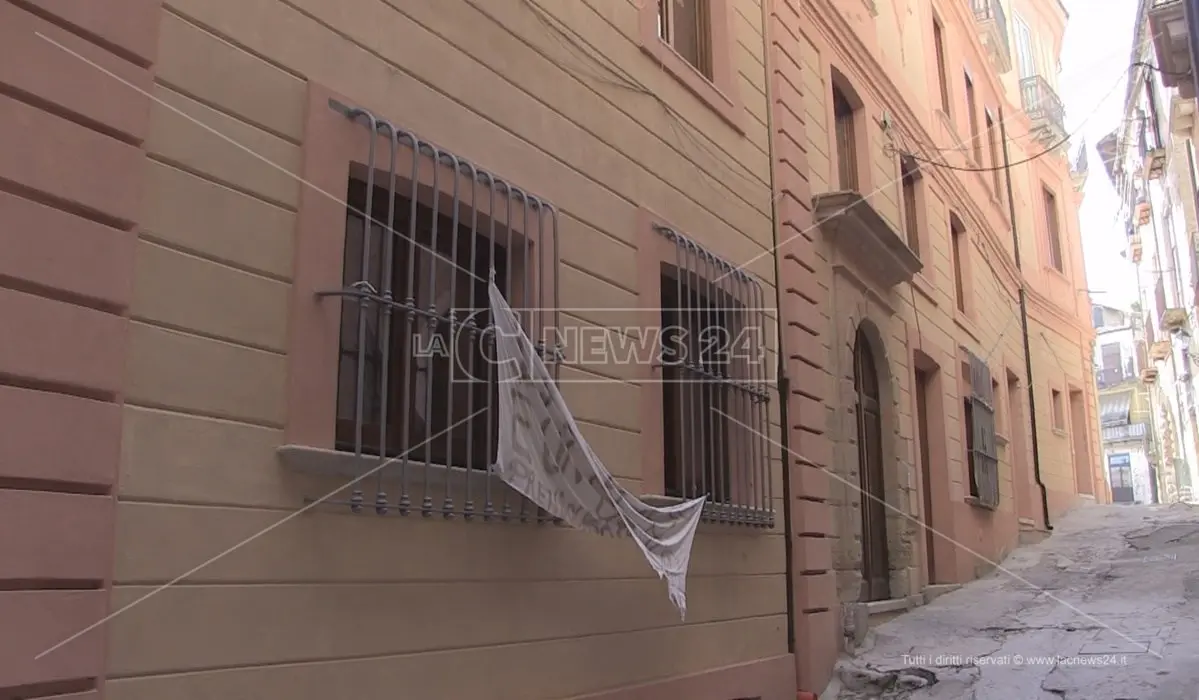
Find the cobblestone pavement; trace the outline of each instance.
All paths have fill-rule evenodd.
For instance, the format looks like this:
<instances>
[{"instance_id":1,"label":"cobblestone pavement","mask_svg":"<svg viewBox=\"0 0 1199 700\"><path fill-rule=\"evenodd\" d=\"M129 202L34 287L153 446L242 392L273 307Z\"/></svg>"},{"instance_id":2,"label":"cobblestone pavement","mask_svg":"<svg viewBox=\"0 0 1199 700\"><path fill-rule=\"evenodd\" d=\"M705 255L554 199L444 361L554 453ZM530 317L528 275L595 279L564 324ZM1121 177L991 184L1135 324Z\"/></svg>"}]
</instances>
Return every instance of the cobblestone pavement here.
<instances>
[{"instance_id":1,"label":"cobblestone pavement","mask_svg":"<svg viewBox=\"0 0 1199 700\"><path fill-rule=\"evenodd\" d=\"M824 698L912 700L1199 700L1199 506L1111 506L1085 505L1055 524L1054 534L1041 543L1016 549L994 573L871 630L862 649L838 663L838 679Z\"/></svg>"}]
</instances>

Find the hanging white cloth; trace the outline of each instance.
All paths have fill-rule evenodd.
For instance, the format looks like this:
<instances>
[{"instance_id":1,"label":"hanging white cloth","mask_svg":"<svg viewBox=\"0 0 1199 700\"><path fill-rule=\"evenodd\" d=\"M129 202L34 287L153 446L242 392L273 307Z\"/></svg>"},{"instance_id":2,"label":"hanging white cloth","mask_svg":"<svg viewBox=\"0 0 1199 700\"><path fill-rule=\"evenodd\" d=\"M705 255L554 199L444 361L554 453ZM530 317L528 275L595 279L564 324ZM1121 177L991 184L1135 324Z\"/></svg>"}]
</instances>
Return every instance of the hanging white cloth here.
<instances>
[{"instance_id":1,"label":"hanging white cloth","mask_svg":"<svg viewBox=\"0 0 1199 700\"><path fill-rule=\"evenodd\" d=\"M489 288L491 312L496 336L496 360L498 372L498 456L494 471L501 479L545 511L573 527L608 536L630 535L660 578L666 578L669 598L685 618L685 583L693 539L703 511L704 497L664 507L649 506L618 483L586 442L546 366L493 281Z\"/></svg>"}]
</instances>

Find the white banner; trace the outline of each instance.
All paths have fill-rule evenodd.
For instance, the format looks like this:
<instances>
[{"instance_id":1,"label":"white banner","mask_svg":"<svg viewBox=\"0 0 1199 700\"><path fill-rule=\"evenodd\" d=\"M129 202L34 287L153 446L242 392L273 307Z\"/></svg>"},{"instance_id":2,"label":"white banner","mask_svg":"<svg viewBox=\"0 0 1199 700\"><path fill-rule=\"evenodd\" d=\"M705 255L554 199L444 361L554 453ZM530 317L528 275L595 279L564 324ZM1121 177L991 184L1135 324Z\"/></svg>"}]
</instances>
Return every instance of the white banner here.
<instances>
[{"instance_id":1,"label":"white banner","mask_svg":"<svg viewBox=\"0 0 1199 700\"><path fill-rule=\"evenodd\" d=\"M553 516L574 527L609 536L631 535L658 576L666 579L670 599L685 618L685 583L692 543L706 500L702 497L666 507L649 506L619 484L587 444L542 359L494 282L490 283L490 303L495 335L498 370L499 416L498 454L495 472L506 483Z\"/></svg>"}]
</instances>

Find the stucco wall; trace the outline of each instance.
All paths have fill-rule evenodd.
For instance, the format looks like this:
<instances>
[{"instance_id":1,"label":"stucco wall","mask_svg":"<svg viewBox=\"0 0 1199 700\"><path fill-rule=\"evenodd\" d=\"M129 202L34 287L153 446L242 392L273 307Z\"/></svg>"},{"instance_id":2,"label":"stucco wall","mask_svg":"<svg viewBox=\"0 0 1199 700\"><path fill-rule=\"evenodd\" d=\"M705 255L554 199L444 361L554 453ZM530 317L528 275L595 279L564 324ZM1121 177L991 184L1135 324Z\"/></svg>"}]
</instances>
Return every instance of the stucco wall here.
<instances>
[{"instance_id":1,"label":"stucco wall","mask_svg":"<svg viewBox=\"0 0 1199 700\"><path fill-rule=\"evenodd\" d=\"M287 394L290 284L298 251L296 221L304 186L294 178L314 145L304 141L312 86L344 96L550 200L562 213L561 306L637 308L637 216L649 208L722 256L741 261L767 249L771 236L760 6L748 0L729 3L733 73L744 106L732 127L638 49L638 7L627 2L546 3L549 26L525 3L226 0L177 0L161 11L160 66L152 105L129 350L116 561L115 605L128 605L212 556L246 543L120 616L110 625L109 700L189 696L318 698L404 696L558 698L648 684L647 696L724 699L735 694L781 699L794 690L793 660L787 653L780 477L775 463L776 526L768 531L704 525L694 545L685 624L631 542L604 540L560 528L313 512L252 539L328 484L281 471L275 452L296 409ZM640 431L655 418L638 414L640 387L616 367L588 369L613 381L563 387L597 454L633 489L641 482ZM647 95L604 82L607 62L648 86ZM773 299L773 262L765 255L751 266ZM589 59L564 46L571 35L604 58ZM267 164L224 139L228 137L280 167Z\"/></svg>"},{"instance_id":2,"label":"stucco wall","mask_svg":"<svg viewBox=\"0 0 1199 700\"><path fill-rule=\"evenodd\" d=\"M880 331L875 356L884 358L884 443L893 598L919 591L926 581L920 472L912 395L915 363L937 375L945 412L929 417L936 423L930 468L942 499L933 504L932 526L958 542L936 553L938 581L962 581L981 574L1016 545L1020 516L1031 525L1042 523L1040 492L1033 483L1025 372L1007 202L989 172L964 172L922 165L922 269L913 282L888 290L876 289L817 228L809 210L792 204L790 224L807 233L794 244L810 263L783 269L782 285L793 288L796 306L805 308L809 299L828 305L827 317L808 321L787 340L795 342L793 374L808 379L814 366L830 389L814 396L828 411L822 416L813 408L796 441L827 442L831 454L827 492L814 497L834 510L827 521L838 601L857 601L860 587L861 543L852 364L853 331L864 318ZM914 143L925 144L954 168L994 166L953 150L968 132L962 74L971 73L981 120L984 106L994 115L1002 108L1014 163L1045 150L1027 135L1031 127L1008 75L999 80L981 46L975 21L967 6L955 3L907 3L902 9L883 3L780 2L774 7L784 29L776 43L777 64L798 67L782 98L793 114L778 130L798 140L809 168L802 187L779 184L784 201L795 189L811 196L836 189L830 80L842 75L861 105L856 123L860 191L896 231L903 231L896 151L911 151ZM1074 192L1064 156L1050 155L1012 169L1024 274L1029 290L1029 322L1042 478L1049 489L1051 519L1075 504L1078 478L1072 455L1080 452L1079 473L1100 476L1091 366L1089 303L1078 290L1086 287L1077 219L1080 196ZM986 360L999 385L1000 504L993 513L968 504L961 417L961 346ZM1062 273L1048 269L1041 183L1057 192L1066 264ZM944 25L951 108L949 116L939 112L931 37L933 11ZM965 222L964 268L968 295L965 313L956 310L949 227L951 211ZM1055 432L1049 420L1049 384L1061 386L1066 410L1066 430ZM1070 427L1069 390L1081 391L1079 431ZM789 155L780 151L778 172L786 174ZM1008 375L1020 383L1009 393ZM1013 414L1025 418L1011 427ZM1051 38L1060 28L1043 29Z\"/></svg>"}]
</instances>

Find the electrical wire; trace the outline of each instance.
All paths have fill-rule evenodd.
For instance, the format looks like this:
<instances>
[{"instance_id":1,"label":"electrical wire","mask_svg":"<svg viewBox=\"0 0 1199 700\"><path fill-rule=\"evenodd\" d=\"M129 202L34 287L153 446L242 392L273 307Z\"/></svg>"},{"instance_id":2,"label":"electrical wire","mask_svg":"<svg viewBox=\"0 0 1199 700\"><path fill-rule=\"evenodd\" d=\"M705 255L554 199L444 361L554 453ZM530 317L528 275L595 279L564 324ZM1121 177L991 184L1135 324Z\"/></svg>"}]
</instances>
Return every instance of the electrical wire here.
<instances>
[{"instance_id":1,"label":"electrical wire","mask_svg":"<svg viewBox=\"0 0 1199 700\"><path fill-rule=\"evenodd\" d=\"M971 167L957 166L913 153L901 151L890 144L886 146L895 152L923 163L959 172L992 172L1004 170L1008 168L1029 163L1056 152L1063 146L1080 133L1085 125L1128 78L1130 73L1137 64L1133 63L1118 77L1111 88L1075 129L1050 147L1036 154L1020 160L996 167ZM925 148L921 143L920 150L924 152Z\"/></svg>"}]
</instances>

